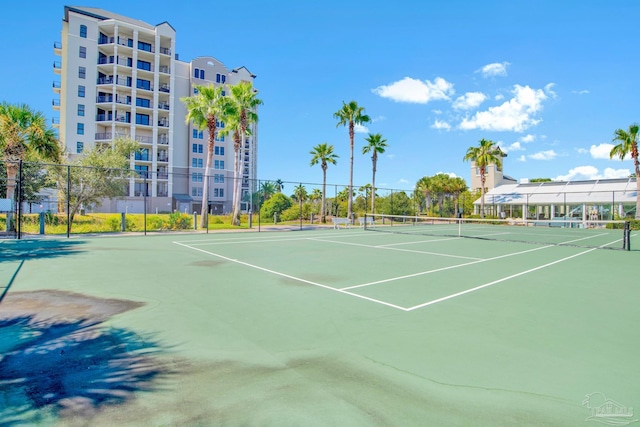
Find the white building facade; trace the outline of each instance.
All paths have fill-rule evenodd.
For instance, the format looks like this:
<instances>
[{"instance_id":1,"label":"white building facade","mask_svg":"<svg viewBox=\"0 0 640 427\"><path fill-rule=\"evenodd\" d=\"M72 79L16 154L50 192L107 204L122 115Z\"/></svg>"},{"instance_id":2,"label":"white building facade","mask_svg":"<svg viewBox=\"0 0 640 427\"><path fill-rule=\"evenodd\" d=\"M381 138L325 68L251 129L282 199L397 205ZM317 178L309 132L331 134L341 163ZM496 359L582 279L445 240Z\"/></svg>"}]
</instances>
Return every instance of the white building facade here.
<instances>
[{"instance_id":1,"label":"white building facade","mask_svg":"<svg viewBox=\"0 0 640 427\"><path fill-rule=\"evenodd\" d=\"M54 124L68 156L72 157L97 144L109 144L119 135L137 140L141 149L131 160L131 169L138 171L138 178L130 180L127 197L103 204L102 210L120 212L142 212L146 207L147 211L200 211L203 187L209 185L209 208L212 213L223 213L231 211L233 181L234 151L232 137L217 136L211 182L204 183L207 131L198 130L185 122L186 108L179 98L194 95L194 85L219 85L228 91L228 86L244 80L253 83L255 76L244 67L229 69L213 57L199 57L189 62L180 61L176 53L176 31L168 22L152 25L100 9L66 6L64 12L61 42L54 43L54 51L62 60L54 62L54 73L60 77L53 84L53 91L60 97L53 100L53 108L61 114ZM245 147L240 147L242 188L244 199L257 190L257 126L253 125ZM249 209L249 204L245 203L242 208Z\"/></svg>"}]
</instances>

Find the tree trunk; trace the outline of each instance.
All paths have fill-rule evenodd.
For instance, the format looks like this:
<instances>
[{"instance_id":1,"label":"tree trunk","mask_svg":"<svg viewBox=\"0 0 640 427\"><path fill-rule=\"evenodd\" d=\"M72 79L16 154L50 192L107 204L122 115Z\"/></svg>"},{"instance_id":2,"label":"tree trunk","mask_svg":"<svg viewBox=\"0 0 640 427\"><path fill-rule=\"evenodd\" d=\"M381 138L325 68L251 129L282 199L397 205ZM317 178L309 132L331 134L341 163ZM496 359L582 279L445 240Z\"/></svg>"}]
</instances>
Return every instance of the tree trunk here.
<instances>
[{"instance_id":1,"label":"tree trunk","mask_svg":"<svg viewBox=\"0 0 640 427\"><path fill-rule=\"evenodd\" d=\"M481 213L481 218L484 218L484 206L485 202L484 198L485 192L485 179L486 179L483 171L481 169L481 210L480 215Z\"/></svg>"},{"instance_id":2,"label":"tree trunk","mask_svg":"<svg viewBox=\"0 0 640 427\"><path fill-rule=\"evenodd\" d=\"M375 184L376 166L377 160L374 155L374 157L372 157L373 164L372 185L372 193L371 212L373 214L375 214Z\"/></svg>"},{"instance_id":3,"label":"tree trunk","mask_svg":"<svg viewBox=\"0 0 640 427\"><path fill-rule=\"evenodd\" d=\"M233 201L232 225L236 226L240 226L240 199L240 193L239 191L241 187L240 182L240 170L241 164L240 160L241 156L241 152L239 148L235 150L234 171Z\"/></svg>"},{"instance_id":4,"label":"tree trunk","mask_svg":"<svg viewBox=\"0 0 640 427\"><path fill-rule=\"evenodd\" d=\"M204 176L204 183L202 203L200 225L201 229L208 226L207 216L208 212L209 185L211 173L211 166L213 162L213 156L215 143L216 121L215 117L213 116L207 118L207 126L209 134L208 136L207 153L207 158Z\"/></svg>"},{"instance_id":5,"label":"tree trunk","mask_svg":"<svg viewBox=\"0 0 640 427\"><path fill-rule=\"evenodd\" d=\"M353 121L350 121L349 124L350 149L350 176L348 192L348 213L347 213L349 221L351 221L353 213L352 206L352 202L353 174L354 152L354 125Z\"/></svg>"},{"instance_id":6,"label":"tree trunk","mask_svg":"<svg viewBox=\"0 0 640 427\"><path fill-rule=\"evenodd\" d=\"M325 207L326 203L326 165L323 165L322 170L323 168L323 180L322 195L321 216L321 221L322 223L326 223L326 211Z\"/></svg>"},{"instance_id":7,"label":"tree trunk","mask_svg":"<svg viewBox=\"0 0 640 427\"><path fill-rule=\"evenodd\" d=\"M16 184L17 184L16 179L18 172L18 163L10 162L6 162L6 173L7 177L6 188L6 199L14 199L15 194Z\"/></svg>"}]
</instances>

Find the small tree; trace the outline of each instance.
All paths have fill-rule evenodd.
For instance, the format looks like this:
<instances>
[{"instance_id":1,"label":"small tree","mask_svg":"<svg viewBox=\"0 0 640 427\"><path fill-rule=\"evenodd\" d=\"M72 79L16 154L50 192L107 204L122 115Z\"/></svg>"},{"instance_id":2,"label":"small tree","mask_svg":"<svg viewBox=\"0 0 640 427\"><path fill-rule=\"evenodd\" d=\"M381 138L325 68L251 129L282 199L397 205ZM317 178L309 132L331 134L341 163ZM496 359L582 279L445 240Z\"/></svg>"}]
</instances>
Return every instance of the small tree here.
<instances>
[{"instance_id":1,"label":"small tree","mask_svg":"<svg viewBox=\"0 0 640 427\"><path fill-rule=\"evenodd\" d=\"M129 158L139 147L136 141L126 138L119 138L114 141L112 146L105 145L96 147L85 151L72 164L70 169L64 166L57 167L59 178L59 187L65 201L69 199L70 211L70 226L81 207L92 208L100 205L103 198L113 198L124 197L127 193L127 186L130 178L134 176L133 171L129 171ZM71 193L67 193L70 186ZM66 174L69 169L71 174Z\"/></svg>"},{"instance_id":2,"label":"small tree","mask_svg":"<svg viewBox=\"0 0 640 427\"><path fill-rule=\"evenodd\" d=\"M610 152L610 158L619 157L622 161L628 155L632 158L634 165L634 172L637 190L635 219L640 219L640 161L638 144L639 130L639 125L636 123L630 125L628 130L621 129L617 129L614 134L613 142L619 143L613 147Z\"/></svg>"}]
</instances>

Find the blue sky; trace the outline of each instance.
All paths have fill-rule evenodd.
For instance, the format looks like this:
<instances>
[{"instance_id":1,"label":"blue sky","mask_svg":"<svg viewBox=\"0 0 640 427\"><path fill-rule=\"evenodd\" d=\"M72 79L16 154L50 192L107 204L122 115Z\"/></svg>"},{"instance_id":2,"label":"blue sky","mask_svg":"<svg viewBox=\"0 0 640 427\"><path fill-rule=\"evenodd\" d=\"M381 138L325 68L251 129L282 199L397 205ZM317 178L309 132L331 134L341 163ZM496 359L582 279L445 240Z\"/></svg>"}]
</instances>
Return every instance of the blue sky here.
<instances>
[{"instance_id":1,"label":"blue sky","mask_svg":"<svg viewBox=\"0 0 640 427\"><path fill-rule=\"evenodd\" d=\"M360 153L367 133L381 133L390 146L378 161L377 186L410 190L420 177L443 172L457 175L470 182L470 165L462 160L467 148L484 138L498 142L508 154L504 164L505 173L515 178L590 179L628 176L633 170L632 160L609 160L608 154L614 130L640 120L638 101L638 32L635 18L640 15L640 2L632 0L598 1L401 1L394 3L378 1L251 1L219 3L159 0L152 2L113 0L107 3L67 3L53 0L10 3L0 16L0 35L4 41L4 61L0 71L0 100L25 103L53 118L51 107L54 56L53 41L59 41L64 5L100 7L153 24L167 21L177 30L177 52L183 61L210 54L232 68L245 66L257 76L255 84L264 103L259 113L259 178L298 182L322 182L320 166L309 167L311 148L324 141L333 145L340 158L328 171L329 183L346 184L349 179L349 142L346 128L337 128L333 115L345 101L356 100L374 120L355 137L354 185L362 185L371 181L371 158Z\"/></svg>"}]
</instances>

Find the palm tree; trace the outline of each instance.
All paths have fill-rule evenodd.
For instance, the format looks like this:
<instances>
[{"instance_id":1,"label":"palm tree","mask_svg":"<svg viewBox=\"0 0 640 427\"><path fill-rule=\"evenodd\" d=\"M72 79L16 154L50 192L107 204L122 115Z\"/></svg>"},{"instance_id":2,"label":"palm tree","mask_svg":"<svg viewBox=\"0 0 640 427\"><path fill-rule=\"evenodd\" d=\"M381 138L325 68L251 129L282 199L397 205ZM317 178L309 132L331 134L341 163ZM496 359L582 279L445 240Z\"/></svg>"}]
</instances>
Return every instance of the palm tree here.
<instances>
[{"instance_id":1,"label":"palm tree","mask_svg":"<svg viewBox=\"0 0 640 427\"><path fill-rule=\"evenodd\" d=\"M208 209L208 190L213 156L217 125L216 122L223 116L225 109L225 99L222 94L224 88L211 85L205 86L195 85L194 87L197 91L196 95L180 98L187 108L186 123L193 122L194 126L199 130L207 129L208 133L207 156L204 178L204 183L201 214L201 221L200 225L203 229L207 224L206 216Z\"/></svg>"},{"instance_id":2,"label":"palm tree","mask_svg":"<svg viewBox=\"0 0 640 427\"><path fill-rule=\"evenodd\" d=\"M315 146L310 153L312 157L310 165L313 166L320 163L323 173L322 197L321 208L321 219L322 223L326 223L326 214L325 210L326 198L326 173L329 163L335 165L339 156L333 152L334 148L333 145L329 145L326 143L322 143Z\"/></svg>"},{"instance_id":3,"label":"palm tree","mask_svg":"<svg viewBox=\"0 0 640 427\"><path fill-rule=\"evenodd\" d=\"M371 121L370 117L364 113L365 109L359 106L356 101L352 101L347 104L343 100L343 107L333 115L339 121L336 127L343 126L347 126L348 128L350 141L350 178L349 185L348 210L347 214L349 219L352 220L353 214L352 206L353 200L352 194L353 184L353 171L354 149L354 126L357 124L367 123Z\"/></svg>"},{"instance_id":4,"label":"palm tree","mask_svg":"<svg viewBox=\"0 0 640 427\"><path fill-rule=\"evenodd\" d=\"M1 160L5 162L7 175L6 198L13 199L15 194L16 180L20 161L29 160L46 160L59 162L61 153L61 149L55 134L53 130L47 127L45 117L41 112L34 111L26 104L19 105L2 102L0 106L0 138Z\"/></svg>"},{"instance_id":5,"label":"palm tree","mask_svg":"<svg viewBox=\"0 0 640 427\"><path fill-rule=\"evenodd\" d=\"M264 201L268 200L271 196L277 192L277 188L275 184L273 182L269 181L264 181L260 186L260 192L262 193L263 201Z\"/></svg>"},{"instance_id":6,"label":"palm tree","mask_svg":"<svg viewBox=\"0 0 640 427\"><path fill-rule=\"evenodd\" d=\"M630 155L634 163L635 174L637 190L636 205L635 219L640 219L640 163L638 145L639 124L635 123L630 125L628 130L618 129L614 132L613 142L619 143L613 147L610 152L610 158L619 157L622 161L628 155Z\"/></svg>"},{"instance_id":7,"label":"palm tree","mask_svg":"<svg viewBox=\"0 0 640 427\"><path fill-rule=\"evenodd\" d=\"M454 199L454 205L455 213L458 214L459 212L459 197L461 193L467 191L467 186L466 182L463 178L459 177L455 177L450 179L450 183L449 188L453 195Z\"/></svg>"},{"instance_id":8,"label":"palm tree","mask_svg":"<svg viewBox=\"0 0 640 427\"><path fill-rule=\"evenodd\" d=\"M296 201L301 202L302 202L306 201L308 194L306 189L303 184L298 184L300 185L294 187L294 192L293 197Z\"/></svg>"},{"instance_id":9,"label":"palm tree","mask_svg":"<svg viewBox=\"0 0 640 427\"><path fill-rule=\"evenodd\" d=\"M235 152L234 171L234 183L233 204L232 225L239 225L240 221L240 207L241 187L240 183L241 147L244 147L247 135L251 134L250 125L258 121L258 116L256 112L257 107L264 103L256 97L257 92L253 87L252 83L247 81L243 81L235 85L231 86L231 90L225 120L231 123L234 130L234 148Z\"/></svg>"},{"instance_id":10,"label":"palm tree","mask_svg":"<svg viewBox=\"0 0 640 427\"><path fill-rule=\"evenodd\" d=\"M371 188L372 186L371 213L375 213L375 179L378 155L384 153L386 148L389 144L386 144L387 140L382 138L382 135L378 133L379 134L369 134L365 140L368 144L362 147L362 153L366 154L370 152L372 153L371 160L372 158L372 171L373 171Z\"/></svg>"},{"instance_id":11,"label":"palm tree","mask_svg":"<svg viewBox=\"0 0 640 427\"><path fill-rule=\"evenodd\" d=\"M314 204L314 208L317 208L317 203L322 200L322 192L319 188L314 188L310 194L309 197L310 201Z\"/></svg>"},{"instance_id":12,"label":"palm tree","mask_svg":"<svg viewBox=\"0 0 640 427\"><path fill-rule=\"evenodd\" d=\"M484 218L484 203L485 187L487 167L492 164L495 164L498 168L502 168L502 159L504 154L494 142L483 138L479 141L479 146L473 147L469 147L463 160L474 162L476 166L479 170L481 182L481 218Z\"/></svg>"},{"instance_id":13,"label":"palm tree","mask_svg":"<svg viewBox=\"0 0 640 427\"><path fill-rule=\"evenodd\" d=\"M424 176L417 181L414 192L422 208L424 201L424 208L429 210L431 203L430 196L432 192L432 183L431 185L432 177Z\"/></svg>"},{"instance_id":14,"label":"palm tree","mask_svg":"<svg viewBox=\"0 0 640 427\"><path fill-rule=\"evenodd\" d=\"M282 192L283 188L284 188L284 184L282 180L281 179L277 179L275 182L276 188L277 188L277 192Z\"/></svg>"}]
</instances>

